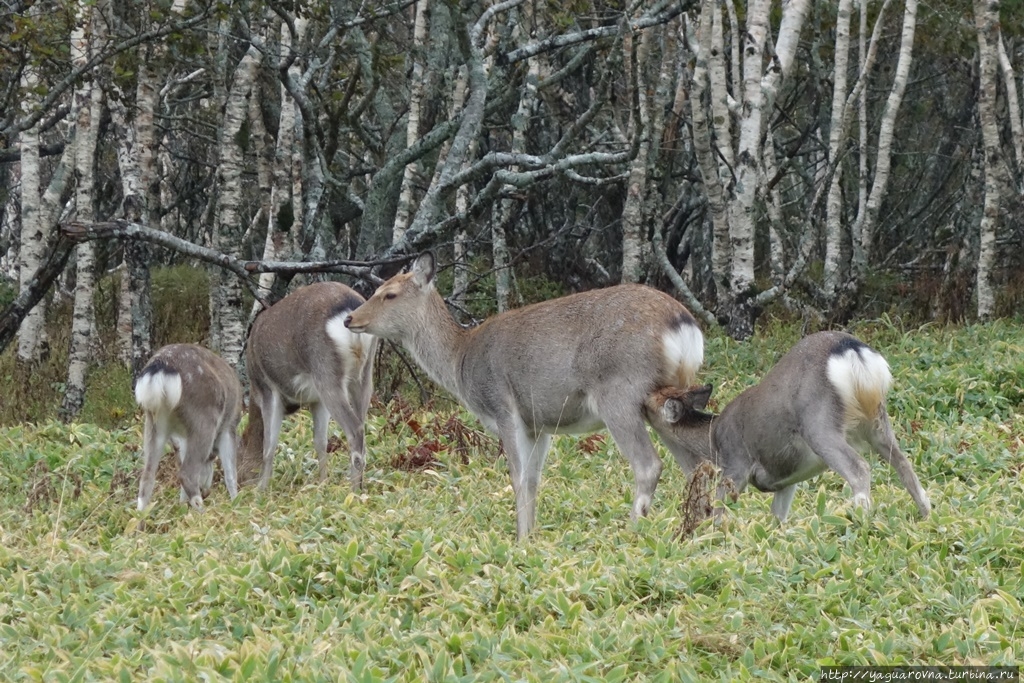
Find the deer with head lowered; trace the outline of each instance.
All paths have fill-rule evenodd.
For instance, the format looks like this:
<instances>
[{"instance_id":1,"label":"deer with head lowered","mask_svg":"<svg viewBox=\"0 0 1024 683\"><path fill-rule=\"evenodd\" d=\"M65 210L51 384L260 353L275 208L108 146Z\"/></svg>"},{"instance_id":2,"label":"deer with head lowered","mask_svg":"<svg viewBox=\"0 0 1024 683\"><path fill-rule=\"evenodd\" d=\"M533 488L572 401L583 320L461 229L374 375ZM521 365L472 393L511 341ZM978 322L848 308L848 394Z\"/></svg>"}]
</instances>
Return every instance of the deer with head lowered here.
<instances>
[{"instance_id":1,"label":"deer with head lowered","mask_svg":"<svg viewBox=\"0 0 1024 683\"><path fill-rule=\"evenodd\" d=\"M313 419L313 444L318 457L319 477L322 482L327 477L327 436L329 419L334 418L346 435L350 452L349 480L353 490L361 489L365 462L364 424L372 393L372 374L376 340L349 332L344 323L347 316L364 302L364 298L346 285L336 282L321 282L299 288L257 316L247 342L246 356L251 388L248 423L242 441L243 462L261 461L259 488L267 489L284 416L305 405L310 409Z\"/></svg>"},{"instance_id":2,"label":"deer with head lowered","mask_svg":"<svg viewBox=\"0 0 1024 683\"><path fill-rule=\"evenodd\" d=\"M434 286L435 259L427 252L415 260L410 271L391 278L345 320L350 330L401 342L431 378L452 393L492 431L500 437L505 450L515 495L518 537L524 538L535 525L537 494L551 433L588 433L606 427L631 466L636 481L632 517L647 514L663 466L646 430L643 402L659 386L689 387L703 359L703 337L691 314L680 303L660 291L640 285L622 285L575 294L502 313L469 330L454 321Z\"/></svg>"},{"instance_id":3,"label":"deer with head lowered","mask_svg":"<svg viewBox=\"0 0 1024 683\"><path fill-rule=\"evenodd\" d=\"M236 465L236 440L242 405L242 388L235 370L216 354L200 346L189 344L173 344L160 348L141 372L134 389L136 401L145 412L144 435L144 464L139 484L138 509L144 510L153 495L156 472L169 437L179 447L181 498L199 512L203 509L203 497L212 487L214 448L220 457L226 487L232 500L237 494Z\"/></svg>"},{"instance_id":4,"label":"deer with head lowered","mask_svg":"<svg viewBox=\"0 0 1024 683\"><path fill-rule=\"evenodd\" d=\"M838 332L819 332L800 340L765 376L761 382L740 394L717 416L703 412L712 391L710 386L680 390L677 386L658 389L647 398L647 412L652 424L689 473L702 461L710 461L722 469L722 483L718 490L719 500L725 496L730 481L738 494L748 485L774 494L771 510L781 522L787 518L797 484L830 468L844 478L851 487L855 506L870 506L870 471L868 463L850 444L874 450L893 467L924 518L931 512L929 498L895 439L885 404L893 376L884 357L853 336Z\"/></svg>"}]
</instances>

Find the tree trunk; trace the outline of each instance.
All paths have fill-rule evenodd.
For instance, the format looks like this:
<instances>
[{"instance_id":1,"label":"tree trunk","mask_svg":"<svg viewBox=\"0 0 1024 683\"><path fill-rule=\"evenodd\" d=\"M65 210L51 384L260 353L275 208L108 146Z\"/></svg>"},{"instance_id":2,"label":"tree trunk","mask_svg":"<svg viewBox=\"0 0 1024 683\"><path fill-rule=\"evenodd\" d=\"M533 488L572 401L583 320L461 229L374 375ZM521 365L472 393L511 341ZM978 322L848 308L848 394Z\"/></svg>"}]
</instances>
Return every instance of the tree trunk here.
<instances>
[{"instance_id":1,"label":"tree trunk","mask_svg":"<svg viewBox=\"0 0 1024 683\"><path fill-rule=\"evenodd\" d=\"M301 133L301 113L294 98L283 83L280 88L281 103L276 144L273 162L266 235L263 247L262 260L280 260L288 254L298 254L302 215L302 179L301 174L302 152L299 137ZM275 283L276 274L269 272L260 274L258 284L261 292L270 293ZM282 25L280 32L282 51L287 52L292 46L292 34L286 25ZM296 31L296 40L301 41L308 27L308 20L296 19L294 23ZM287 67L291 77L297 81L301 75L301 67L297 60ZM254 301L252 316L261 308L258 301Z\"/></svg>"},{"instance_id":2,"label":"tree trunk","mask_svg":"<svg viewBox=\"0 0 1024 683\"><path fill-rule=\"evenodd\" d=\"M826 295L832 302L844 279L841 264L843 229L843 211L841 186L843 163L840 157L844 141L841 136L847 96L847 84L852 0L840 0L837 12L833 90L829 140L829 158L835 168L826 205L824 283Z\"/></svg>"},{"instance_id":3,"label":"tree trunk","mask_svg":"<svg viewBox=\"0 0 1024 683\"><path fill-rule=\"evenodd\" d=\"M980 246L977 271L977 314L980 320L993 316L995 305L995 296L992 281L992 270L995 261L996 239L1001 217L1004 182L1002 176L1003 164L1000 151L1000 143L996 107L997 89L996 78L998 65L997 44L999 37L999 0L974 0L974 10L979 50L979 79L978 112L982 134L984 154L984 206L979 228L980 234Z\"/></svg>"},{"instance_id":4,"label":"tree trunk","mask_svg":"<svg viewBox=\"0 0 1024 683\"><path fill-rule=\"evenodd\" d=\"M728 269L731 262L731 251L728 238L729 224L726 193L718 168L718 159L712 140L712 128L704 102L709 90L709 62L712 58L712 16L715 9L714 0L703 0L695 48L696 58L692 81L692 95L690 99L694 149L703 180L712 222L713 239L712 250L712 270L716 296L719 303L724 303L729 289Z\"/></svg>"},{"instance_id":5,"label":"tree trunk","mask_svg":"<svg viewBox=\"0 0 1024 683\"><path fill-rule=\"evenodd\" d=\"M64 420L75 419L84 404L86 375L92 356L95 316L93 304L95 289L95 244L91 241L77 246L76 278L67 381L60 414ZM86 222L93 221L95 162L99 123L102 112L102 90L87 78L75 91L73 109L76 113L74 165L76 182L75 203L77 219ZM72 65L77 67L85 63L90 57L92 41L100 40L99 30L102 22L92 21L99 8L91 5L79 5L79 12L71 40Z\"/></svg>"},{"instance_id":6,"label":"tree trunk","mask_svg":"<svg viewBox=\"0 0 1024 683\"><path fill-rule=\"evenodd\" d=\"M868 145L867 88L861 87L857 98L858 110L857 116L858 128L858 187L857 216L859 217L867 203L868 193ZM856 283L860 281L866 272L866 264L861 233L862 221L856 217L851 224L852 271ZM865 77L868 62L867 45L867 10L868 0L857 0L859 7L858 48L859 79Z\"/></svg>"},{"instance_id":7,"label":"tree trunk","mask_svg":"<svg viewBox=\"0 0 1024 683\"><path fill-rule=\"evenodd\" d=\"M22 132L19 140L21 188L21 233L19 255L19 282L22 290L40 267L49 238L50 226L44 219L41 203L40 188L40 173L39 134L40 124L36 123ZM26 315L19 329L17 356L20 363L31 364L39 362L49 352L45 328L46 306L44 298ZM39 81L38 75L34 67L28 66L22 76L22 85L26 93L23 103L23 110L28 114L38 103L38 96L34 94Z\"/></svg>"},{"instance_id":8,"label":"tree trunk","mask_svg":"<svg viewBox=\"0 0 1024 683\"><path fill-rule=\"evenodd\" d=\"M871 260L878 213L887 190L891 166L892 147L896 118L903 99L912 60L916 21L917 0L906 0L901 36L901 45L892 87L883 112L879 132L874 178L859 230L866 264ZM858 282L864 274L858 273Z\"/></svg>"},{"instance_id":9,"label":"tree trunk","mask_svg":"<svg viewBox=\"0 0 1024 683\"><path fill-rule=\"evenodd\" d=\"M1001 31L996 36L1000 69L1006 91L1007 113L1009 121L1014 153L1012 160L1007 160L1009 166L1015 170L1016 175L1020 177L1020 170L1024 165L1024 123L1022 116L1019 96L1012 64L1009 59Z\"/></svg>"},{"instance_id":10,"label":"tree trunk","mask_svg":"<svg viewBox=\"0 0 1024 683\"><path fill-rule=\"evenodd\" d=\"M406 127L406 148L419 139L420 132L421 112L427 75L424 65L427 36L429 0L417 0L415 7L415 16L413 42L410 58L412 63L409 99L409 108ZM414 183L418 174L419 166L418 161L405 165L392 236L393 243L398 243L403 240L410 221L414 199Z\"/></svg>"},{"instance_id":11,"label":"tree trunk","mask_svg":"<svg viewBox=\"0 0 1024 683\"><path fill-rule=\"evenodd\" d=\"M160 42L142 46L138 53L139 66L136 84L134 117L126 110L124 96L108 97L118 141L118 163L121 173L123 199L121 212L127 220L141 222L155 228L161 225L161 201L157 157L158 140L156 118L160 93L157 65L167 50ZM152 310L150 276L151 251L147 243L125 242L123 251L124 267L122 274L117 326L120 359L131 369L132 377L137 377L152 354ZM170 10L179 17L186 8L187 0L174 0Z\"/></svg>"},{"instance_id":12,"label":"tree trunk","mask_svg":"<svg viewBox=\"0 0 1024 683\"><path fill-rule=\"evenodd\" d=\"M743 40L743 97L736 171L736 186L730 219L730 239L732 251L731 287L733 299L748 296L754 286L754 249L755 201L757 185L757 163L761 156L763 121L762 106L764 102L762 83L763 68L762 61L768 29L770 0L753 0L748 4L747 24Z\"/></svg>"},{"instance_id":13,"label":"tree trunk","mask_svg":"<svg viewBox=\"0 0 1024 683\"><path fill-rule=\"evenodd\" d=\"M218 167L219 191L213 237L213 248L236 259L241 255L241 212L242 174L245 166L246 138L242 132L246 121L255 78L262 59L261 52L252 45L234 71L233 81L227 99L220 138ZM221 270L216 273L211 285L211 320L217 319L218 326L211 330L211 344L230 365L237 366L241 360L246 324L242 303L242 285L234 274Z\"/></svg>"},{"instance_id":14,"label":"tree trunk","mask_svg":"<svg viewBox=\"0 0 1024 683\"><path fill-rule=\"evenodd\" d=\"M631 108L635 115L632 119L630 137L638 137L637 153L630 165L625 204L622 213L622 282L638 282L642 280L644 268L643 257L646 223L644 211L648 180L648 162L655 133L652 129L652 110L655 106L653 93L649 88L653 80L653 70L650 65L653 60L653 45L660 37L661 27L650 29L641 33L638 45L633 56L627 55L625 62L629 71L634 94ZM632 39L624 41L624 48L631 45Z\"/></svg>"}]
</instances>

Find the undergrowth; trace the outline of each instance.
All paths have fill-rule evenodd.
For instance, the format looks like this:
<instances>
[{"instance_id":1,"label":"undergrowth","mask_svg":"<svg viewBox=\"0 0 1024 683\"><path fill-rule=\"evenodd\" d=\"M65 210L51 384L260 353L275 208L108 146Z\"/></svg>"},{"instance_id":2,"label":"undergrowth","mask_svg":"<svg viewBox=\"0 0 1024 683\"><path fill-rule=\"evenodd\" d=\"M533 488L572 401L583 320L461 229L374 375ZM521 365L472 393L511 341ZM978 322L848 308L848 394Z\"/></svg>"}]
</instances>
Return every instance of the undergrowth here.
<instances>
[{"instance_id":1,"label":"undergrowth","mask_svg":"<svg viewBox=\"0 0 1024 683\"><path fill-rule=\"evenodd\" d=\"M750 491L728 504L720 524L699 521L680 536L687 509L687 481L668 457L650 517L629 522L633 481L627 465L608 436L556 437L543 475L537 532L517 543L512 493L500 450L470 416L444 403L421 407L403 397L374 403L367 428L368 459L364 491L348 490L346 449L335 436L329 481L318 484L310 418L301 411L286 421L269 491L245 487L232 502L218 482L200 515L178 503L172 455L166 456L151 510L135 512L140 429L136 419L121 428L48 422L0 427L0 671L10 680L441 681L806 680L825 664L1016 664L1024 641L1024 488L1022 482L1024 342L1019 326L1005 322L959 328L927 327L906 331L883 319L853 331L887 355L896 379L889 403L897 435L933 500L933 514L923 521L893 472L872 457L872 510L854 509L841 479L830 472L799 487L788 522L780 526L769 514L770 497ZM703 378L715 384L715 410L759 378L800 334L781 327L743 345L711 334Z\"/></svg>"}]
</instances>

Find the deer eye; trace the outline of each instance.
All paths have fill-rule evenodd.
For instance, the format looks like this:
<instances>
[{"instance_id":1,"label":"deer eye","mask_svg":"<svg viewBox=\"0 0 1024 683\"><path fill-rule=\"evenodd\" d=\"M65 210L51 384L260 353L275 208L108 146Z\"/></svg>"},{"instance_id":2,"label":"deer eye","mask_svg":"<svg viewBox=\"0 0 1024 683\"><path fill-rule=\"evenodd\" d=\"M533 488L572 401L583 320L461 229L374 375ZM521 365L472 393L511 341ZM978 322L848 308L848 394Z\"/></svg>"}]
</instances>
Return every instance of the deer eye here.
<instances>
[{"instance_id":1,"label":"deer eye","mask_svg":"<svg viewBox=\"0 0 1024 683\"><path fill-rule=\"evenodd\" d=\"M387 300L391 300L395 299L397 295L392 292L390 292L385 294L384 298Z\"/></svg>"}]
</instances>

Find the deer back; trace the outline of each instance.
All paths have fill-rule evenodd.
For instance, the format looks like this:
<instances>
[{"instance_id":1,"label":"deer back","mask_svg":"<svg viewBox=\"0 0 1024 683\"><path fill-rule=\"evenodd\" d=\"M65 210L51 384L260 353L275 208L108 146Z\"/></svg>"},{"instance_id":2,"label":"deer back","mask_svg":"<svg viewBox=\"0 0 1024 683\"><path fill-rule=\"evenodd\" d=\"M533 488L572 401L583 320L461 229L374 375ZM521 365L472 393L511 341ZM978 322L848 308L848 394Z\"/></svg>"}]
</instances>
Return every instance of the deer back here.
<instances>
[{"instance_id":1,"label":"deer back","mask_svg":"<svg viewBox=\"0 0 1024 683\"><path fill-rule=\"evenodd\" d=\"M661 385L686 386L691 383L703 359L703 337L693 317L681 304L658 290L639 285L624 285L570 295L502 313L471 329L462 329L451 317L433 285L434 259L426 254L417 259L410 273L398 275L382 285L370 299L350 316L347 324L354 330L401 341L431 377L451 391L492 429L497 418L514 411L535 431L588 431L598 427L596 400L615 396L623 411L639 414L648 393Z\"/></svg>"},{"instance_id":2,"label":"deer back","mask_svg":"<svg viewBox=\"0 0 1024 683\"><path fill-rule=\"evenodd\" d=\"M274 385L293 406L317 399L313 387L315 379L338 383L344 378L360 377L372 361L375 343L371 337L353 334L343 325L347 315L364 302L364 298L346 285L335 282L321 282L299 288L257 316L252 328L247 346L247 359L250 377L255 385Z\"/></svg>"},{"instance_id":3,"label":"deer back","mask_svg":"<svg viewBox=\"0 0 1024 683\"><path fill-rule=\"evenodd\" d=\"M216 416L218 425L241 414L242 388L235 370L216 354L201 346L190 344L172 344L163 347L156 352L144 368L136 384L135 394L138 404L148 413L173 412L186 423Z\"/></svg>"}]
</instances>

